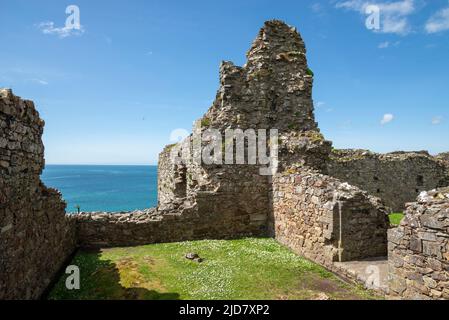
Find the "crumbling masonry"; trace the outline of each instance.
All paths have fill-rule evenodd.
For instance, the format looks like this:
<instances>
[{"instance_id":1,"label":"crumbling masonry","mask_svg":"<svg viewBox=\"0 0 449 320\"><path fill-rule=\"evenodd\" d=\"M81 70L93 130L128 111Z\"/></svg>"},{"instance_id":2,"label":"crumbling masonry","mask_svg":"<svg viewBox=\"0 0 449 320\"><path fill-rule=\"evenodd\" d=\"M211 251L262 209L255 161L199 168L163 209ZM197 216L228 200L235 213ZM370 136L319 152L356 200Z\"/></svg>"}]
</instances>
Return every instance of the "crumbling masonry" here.
<instances>
[{"instance_id":1,"label":"crumbling masonry","mask_svg":"<svg viewBox=\"0 0 449 320\"><path fill-rule=\"evenodd\" d=\"M324 139L314 118L312 95L313 75L307 64L305 44L296 29L276 20L265 22L247 55L247 62L242 68L225 61L220 67L220 86L213 104L194 129L202 133L211 128L223 131L227 129L277 129L279 133L279 170L274 176L260 175L260 165L246 164L206 164L193 161L173 162L173 155L180 155L191 148L193 135L177 145L167 146L159 156L158 193L158 207L142 211L122 213L86 213L65 216L65 206L58 193L43 186L39 178L44 163L41 137L43 125L31 101L22 100L6 90L0 92L0 168L1 172L0 215L0 298L38 298L56 271L76 246L121 246L200 239L226 239L247 236L272 236L296 252L337 272L341 272L334 263L386 256L388 246L392 260L392 295L399 297L448 298L448 207L449 199L440 196L438 207L423 215L431 222L418 227L412 222L415 211L422 213L423 204L407 205L407 217L399 229L390 232L390 245L387 238L389 212L402 210L407 202L413 201L423 191L449 185L447 156L433 157L424 152L377 154L361 150L333 150L330 142ZM421 271L421 259L428 269ZM420 247L415 238L422 242Z\"/></svg>"},{"instance_id":2,"label":"crumbling masonry","mask_svg":"<svg viewBox=\"0 0 449 320\"><path fill-rule=\"evenodd\" d=\"M46 188L40 180L40 175L44 166L44 147L41 139L44 123L35 109L33 102L21 99L13 95L10 90L0 90L0 97L0 260L0 299L17 298L30 299L39 297L49 284L51 279L63 264L65 260L73 251L76 245L75 232L75 225L65 214L65 204L56 190Z\"/></svg>"}]
</instances>

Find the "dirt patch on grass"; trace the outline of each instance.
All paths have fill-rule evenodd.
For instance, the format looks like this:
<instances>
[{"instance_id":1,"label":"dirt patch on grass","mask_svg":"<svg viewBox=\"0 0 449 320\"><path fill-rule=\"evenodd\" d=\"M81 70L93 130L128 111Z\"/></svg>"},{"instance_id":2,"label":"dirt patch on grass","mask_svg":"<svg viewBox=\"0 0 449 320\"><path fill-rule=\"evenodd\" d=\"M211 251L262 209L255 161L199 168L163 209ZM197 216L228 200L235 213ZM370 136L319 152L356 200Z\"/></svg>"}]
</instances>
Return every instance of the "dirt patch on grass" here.
<instances>
[{"instance_id":1,"label":"dirt patch on grass","mask_svg":"<svg viewBox=\"0 0 449 320\"><path fill-rule=\"evenodd\" d=\"M153 258L149 256L145 256L144 258L143 256L143 261L148 264L153 266L156 265L156 260Z\"/></svg>"},{"instance_id":2,"label":"dirt patch on grass","mask_svg":"<svg viewBox=\"0 0 449 320\"><path fill-rule=\"evenodd\" d=\"M314 292L315 300L325 300L326 295L329 299L356 300L361 300L364 298L351 291L353 290L348 289L349 285L345 284L345 283L338 279L328 278L324 278L314 274L308 274L303 277L300 281L298 286L300 290L309 291Z\"/></svg>"}]
</instances>

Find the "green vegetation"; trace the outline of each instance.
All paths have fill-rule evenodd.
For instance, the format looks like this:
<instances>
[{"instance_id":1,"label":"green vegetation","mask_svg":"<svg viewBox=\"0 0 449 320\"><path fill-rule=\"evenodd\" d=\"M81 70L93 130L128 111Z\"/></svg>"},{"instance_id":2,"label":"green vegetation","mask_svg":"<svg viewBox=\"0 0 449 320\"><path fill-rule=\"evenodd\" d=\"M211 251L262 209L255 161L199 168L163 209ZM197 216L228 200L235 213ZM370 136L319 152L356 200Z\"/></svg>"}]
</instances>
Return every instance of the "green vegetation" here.
<instances>
[{"instance_id":1,"label":"green vegetation","mask_svg":"<svg viewBox=\"0 0 449 320\"><path fill-rule=\"evenodd\" d=\"M399 226L401 222L404 217L404 214L402 213L393 213L389 215L389 219L391 224L395 226Z\"/></svg>"},{"instance_id":2,"label":"green vegetation","mask_svg":"<svg viewBox=\"0 0 449 320\"><path fill-rule=\"evenodd\" d=\"M177 143L173 143L175 144L170 144L165 147L166 152L167 151L171 151L176 145L177 147Z\"/></svg>"},{"instance_id":3,"label":"green vegetation","mask_svg":"<svg viewBox=\"0 0 449 320\"><path fill-rule=\"evenodd\" d=\"M353 151L351 150L337 149L333 148L330 157L332 160L342 162L346 162L353 161L362 160L373 155L371 152L363 150L357 150Z\"/></svg>"},{"instance_id":4,"label":"green vegetation","mask_svg":"<svg viewBox=\"0 0 449 320\"><path fill-rule=\"evenodd\" d=\"M268 69L260 69L253 72L253 73L249 75L249 77L254 79L255 78L262 78L270 76L272 73L272 71Z\"/></svg>"},{"instance_id":5,"label":"green vegetation","mask_svg":"<svg viewBox=\"0 0 449 320\"><path fill-rule=\"evenodd\" d=\"M302 134L306 137L309 138L311 142L315 143L320 142L325 140L323 135L319 132L313 130L309 130Z\"/></svg>"},{"instance_id":6,"label":"green vegetation","mask_svg":"<svg viewBox=\"0 0 449 320\"><path fill-rule=\"evenodd\" d=\"M209 127L211 123L211 120L209 118L205 117L201 119L201 126L204 127Z\"/></svg>"},{"instance_id":7,"label":"green vegetation","mask_svg":"<svg viewBox=\"0 0 449 320\"><path fill-rule=\"evenodd\" d=\"M371 299L379 297L359 287L345 283L323 268L307 260L296 255L272 239L261 239L250 238L230 241L200 241L150 245L127 248L115 248L96 251L80 251L71 263L80 267L81 279L81 289L70 291L65 288L66 275L62 276L49 295L49 299L316 299L324 295L331 299ZM185 258L186 253L197 252L204 261L200 263Z\"/></svg>"},{"instance_id":8,"label":"green vegetation","mask_svg":"<svg viewBox=\"0 0 449 320\"><path fill-rule=\"evenodd\" d=\"M312 76L314 76L314 72L309 68L307 70L307 75L314 77Z\"/></svg>"}]
</instances>

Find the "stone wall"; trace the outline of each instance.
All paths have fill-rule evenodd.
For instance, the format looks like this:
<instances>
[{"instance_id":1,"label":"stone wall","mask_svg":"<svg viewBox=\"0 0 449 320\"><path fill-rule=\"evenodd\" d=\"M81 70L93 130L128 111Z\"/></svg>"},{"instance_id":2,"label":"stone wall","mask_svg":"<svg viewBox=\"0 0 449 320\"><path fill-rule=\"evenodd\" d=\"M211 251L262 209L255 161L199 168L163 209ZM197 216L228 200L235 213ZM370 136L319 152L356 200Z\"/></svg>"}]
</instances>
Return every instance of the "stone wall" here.
<instances>
[{"instance_id":1,"label":"stone wall","mask_svg":"<svg viewBox=\"0 0 449 320\"><path fill-rule=\"evenodd\" d=\"M213 210L215 203L210 201L209 197L205 196L203 201L209 203L211 210L199 212L199 206L188 208L179 207L174 211L166 211L155 208L147 210L122 213L99 212L95 213L83 213L74 215L70 218L75 220L77 227L77 237L79 245L83 247L103 247L128 246L193 240L214 239L232 239L250 236L265 235L266 218L258 220L247 215L241 214L235 210L229 211L237 214L223 214L219 211Z\"/></svg>"},{"instance_id":2,"label":"stone wall","mask_svg":"<svg viewBox=\"0 0 449 320\"><path fill-rule=\"evenodd\" d=\"M449 188L445 188L428 192L421 193L417 203L408 203L405 217L399 227L389 231L388 237L390 294L394 297L399 297L405 299L449 299Z\"/></svg>"},{"instance_id":3,"label":"stone wall","mask_svg":"<svg viewBox=\"0 0 449 320\"><path fill-rule=\"evenodd\" d=\"M444 152L446 153L441 153L436 156L437 159L443 162L443 163L449 171L449 152Z\"/></svg>"},{"instance_id":4,"label":"stone wall","mask_svg":"<svg viewBox=\"0 0 449 320\"><path fill-rule=\"evenodd\" d=\"M379 199L371 196L357 188L341 182L334 178L312 171L303 170L296 173L285 173L276 175L273 180L273 224L275 238L297 253L332 269L333 261L346 261L371 257L386 256L387 252L387 232L388 224L387 211L382 205Z\"/></svg>"},{"instance_id":5,"label":"stone wall","mask_svg":"<svg viewBox=\"0 0 449 320\"><path fill-rule=\"evenodd\" d=\"M23 100L13 95L11 90L1 89L0 94L0 299L34 299L40 296L69 255L73 252L75 245L74 225L65 216L65 204L61 199L59 192L45 187L39 179L44 165L44 149L41 138L43 132L44 122L40 119L32 101Z\"/></svg>"},{"instance_id":6,"label":"stone wall","mask_svg":"<svg viewBox=\"0 0 449 320\"><path fill-rule=\"evenodd\" d=\"M161 164L158 175L159 185L159 206L152 209L128 213L84 213L74 216L77 226L79 243L83 246L126 246L130 245L205 239L229 239L250 236L266 236L269 207L269 189L268 178L259 174L259 167L248 165L204 165L198 166L191 162L180 165L174 164L170 159L170 153L176 148L172 146L165 149L160 155Z\"/></svg>"},{"instance_id":7,"label":"stone wall","mask_svg":"<svg viewBox=\"0 0 449 320\"><path fill-rule=\"evenodd\" d=\"M171 153L176 146L174 145L169 145L160 153L158 163L158 207L162 209L172 209L184 201L187 195L187 177L186 166L181 163L174 163L171 159Z\"/></svg>"},{"instance_id":8,"label":"stone wall","mask_svg":"<svg viewBox=\"0 0 449 320\"><path fill-rule=\"evenodd\" d=\"M223 129L231 127L244 129L249 128L276 128L281 132L318 130L317 124L314 117L312 95L313 76L307 65L305 44L296 29L280 21L274 20L265 22L247 54L247 62L243 67L235 66L232 62L226 61L220 67L220 86L213 104L203 118L203 125L212 128Z\"/></svg>"},{"instance_id":9,"label":"stone wall","mask_svg":"<svg viewBox=\"0 0 449 320\"><path fill-rule=\"evenodd\" d=\"M305 43L295 28L277 20L265 22L247 54L247 61L243 67L235 66L232 62L226 61L220 65L220 86L213 104L203 117L201 123L203 127L218 129L222 131L229 128L240 129L277 129L279 133L279 162L282 168L287 168L293 164L298 164L321 168L331 149L331 143L325 140L319 131L318 125L315 120L312 96L313 74L307 63Z\"/></svg>"},{"instance_id":10,"label":"stone wall","mask_svg":"<svg viewBox=\"0 0 449 320\"><path fill-rule=\"evenodd\" d=\"M378 154L365 150L333 150L328 165L328 174L353 185L357 186L373 195L381 198L387 206L391 207L394 212L402 212L405 207L405 203L414 201L419 193L423 191L446 186L449 184L448 176L449 178L448 170L441 161L431 156L426 152L399 152L384 154Z\"/></svg>"}]
</instances>

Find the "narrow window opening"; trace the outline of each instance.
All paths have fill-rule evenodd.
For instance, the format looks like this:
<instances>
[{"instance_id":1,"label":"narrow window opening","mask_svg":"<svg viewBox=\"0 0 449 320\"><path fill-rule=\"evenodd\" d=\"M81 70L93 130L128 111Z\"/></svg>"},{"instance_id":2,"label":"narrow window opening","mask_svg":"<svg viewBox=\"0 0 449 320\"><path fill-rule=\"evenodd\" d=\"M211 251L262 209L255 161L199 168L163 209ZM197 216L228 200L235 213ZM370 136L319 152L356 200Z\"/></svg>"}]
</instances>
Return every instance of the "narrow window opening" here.
<instances>
[{"instance_id":1,"label":"narrow window opening","mask_svg":"<svg viewBox=\"0 0 449 320\"><path fill-rule=\"evenodd\" d=\"M185 198L187 193L187 182L186 171L186 167L182 165L178 165L176 169L176 176L174 182L174 193L177 198Z\"/></svg>"}]
</instances>

